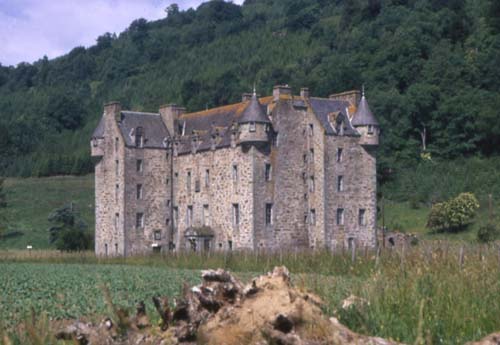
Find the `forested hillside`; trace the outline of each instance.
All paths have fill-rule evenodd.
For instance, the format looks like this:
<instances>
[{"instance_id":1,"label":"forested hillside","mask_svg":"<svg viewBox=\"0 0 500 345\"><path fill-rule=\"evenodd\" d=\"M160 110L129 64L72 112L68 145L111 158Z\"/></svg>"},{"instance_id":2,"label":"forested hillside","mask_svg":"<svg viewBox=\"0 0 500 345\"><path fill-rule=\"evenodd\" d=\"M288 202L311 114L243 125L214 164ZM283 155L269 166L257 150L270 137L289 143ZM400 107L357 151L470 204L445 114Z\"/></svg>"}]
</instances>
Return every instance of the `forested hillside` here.
<instances>
[{"instance_id":1,"label":"forested hillside","mask_svg":"<svg viewBox=\"0 0 500 345\"><path fill-rule=\"evenodd\" d=\"M381 167L416 163L424 150L435 158L447 159L470 155L497 155L500 151L500 2L492 0L248 0L241 6L219 0L213 0L202 5L196 10L179 11L177 6L169 6L163 20L151 22L139 18L121 35L102 34L91 48L76 47L68 55L52 60L43 58L33 64L22 63L15 67L0 67L0 175L41 176L56 174L83 174L92 170L88 147L89 138L102 112L103 102L119 99L125 108L154 111L163 103L172 102L197 110L238 101L242 92L249 91L255 82L260 94L269 94L276 83L288 83L296 90L307 85L314 95L324 96L364 85L372 109L378 117L383 131L380 159Z\"/></svg>"}]
</instances>

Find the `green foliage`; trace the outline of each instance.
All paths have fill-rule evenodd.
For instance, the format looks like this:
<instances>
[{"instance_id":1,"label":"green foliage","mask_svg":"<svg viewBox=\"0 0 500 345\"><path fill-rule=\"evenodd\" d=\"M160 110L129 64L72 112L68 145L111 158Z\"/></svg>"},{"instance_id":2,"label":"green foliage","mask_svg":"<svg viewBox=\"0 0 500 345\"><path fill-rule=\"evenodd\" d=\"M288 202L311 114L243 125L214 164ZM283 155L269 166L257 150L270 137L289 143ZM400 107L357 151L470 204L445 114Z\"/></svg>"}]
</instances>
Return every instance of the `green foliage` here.
<instances>
[{"instance_id":1,"label":"green foliage","mask_svg":"<svg viewBox=\"0 0 500 345\"><path fill-rule=\"evenodd\" d=\"M3 236L5 231L6 225L6 218L3 209L7 207L7 200L6 195L4 189L4 180L1 176L0 179L0 240Z\"/></svg>"},{"instance_id":2,"label":"green foliage","mask_svg":"<svg viewBox=\"0 0 500 345\"><path fill-rule=\"evenodd\" d=\"M249 91L255 81L260 94L270 94L274 84L287 83L297 89L308 85L313 95L324 96L366 84L370 103L381 124L383 132L379 157L381 166L392 167L417 163L423 148L422 134L425 128L425 151L438 160L470 155L499 155L500 122L496 121L500 100L500 69L497 62L500 51L500 32L498 22L498 1L374 0L251 0L240 6L221 0L205 2L195 10L180 11L178 6L168 6L166 18L151 22L138 18L120 36L105 33L97 38L95 45L89 48L77 47L64 56L51 60L44 57L32 64L22 63L15 67L0 67L0 174L8 176L42 176L92 172L88 141L102 113L102 104L110 100L120 100L125 108L157 112L159 105L168 102L181 104L193 111L238 101L242 92Z\"/></svg>"},{"instance_id":3,"label":"green foliage","mask_svg":"<svg viewBox=\"0 0 500 345\"><path fill-rule=\"evenodd\" d=\"M491 242L495 240L500 236L500 232L495 224L487 224L481 227L480 227L478 231L477 236L478 241L483 243L487 243Z\"/></svg>"},{"instance_id":4,"label":"green foliage","mask_svg":"<svg viewBox=\"0 0 500 345\"><path fill-rule=\"evenodd\" d=\"M476 211L480 205L473 193L463 193L448 201L434 204L428 217L427 227L434 231L456 231L461 230L471 222L475 215Z\"/></svg>"},{"instance_id":5,"label":"green foliage","mask_svg":"<svg viewBox=\"0 0 500 345\"><path fill-rule=\"evenodd\" d=\"M49 215L48 220L53 224L49 229L49 242L55 244L55 246L58 250L67 251L78 251L91 249L93 242L93 235L87 231L87 224L81 219L72 202L71 203L55 210Z\"/></svg>"}]
</instances>

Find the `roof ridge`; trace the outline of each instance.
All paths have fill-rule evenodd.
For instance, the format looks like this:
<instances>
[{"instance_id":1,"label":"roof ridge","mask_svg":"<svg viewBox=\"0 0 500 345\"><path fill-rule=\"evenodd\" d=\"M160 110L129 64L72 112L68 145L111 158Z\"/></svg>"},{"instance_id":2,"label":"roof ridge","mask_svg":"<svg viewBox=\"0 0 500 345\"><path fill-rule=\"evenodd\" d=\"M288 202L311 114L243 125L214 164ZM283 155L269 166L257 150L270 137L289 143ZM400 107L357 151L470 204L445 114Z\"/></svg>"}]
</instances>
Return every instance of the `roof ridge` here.
<instances>
[{"instance_id":1,"label":"roof ridge","mask_svg":"<svg viewBox=\"0 0 500 345\"><path fill-rule=\"evenodd\" d=\"M155 116L160 116L160 114L159 113L147 112L134 111L128 110L122 110L121 113L136 114L144 115Z\"/></svg>"}]
</instances>

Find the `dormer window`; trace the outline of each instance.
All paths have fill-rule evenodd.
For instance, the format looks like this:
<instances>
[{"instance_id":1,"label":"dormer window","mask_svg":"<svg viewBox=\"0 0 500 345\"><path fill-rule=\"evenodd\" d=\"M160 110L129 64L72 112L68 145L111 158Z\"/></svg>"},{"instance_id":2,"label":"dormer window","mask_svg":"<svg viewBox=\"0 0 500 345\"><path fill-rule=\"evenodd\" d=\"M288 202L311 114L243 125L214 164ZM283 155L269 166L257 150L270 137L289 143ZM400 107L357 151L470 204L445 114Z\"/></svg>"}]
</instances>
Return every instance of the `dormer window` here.
<instances>
[{"instance_id":1,"label":"dormer window","mask_svg":"<svg viewBox=\"0 0 500 345\"><path fill-rule=\"evenodd\" d=\"M143 128L141 127L137 127L135 131L135 146L139 148L142 148L144 145L144 135Z\"/></svg>"},{"instance_id":2,"label":"dormer window","mask_svg":"<svg viewBox=\"0 0 500 345\"><path fill-rule=\"evenodd\" d=\"M255 132L256 130L256 126L255 122L250 122L249 127L249 131L251 132Z\"/></svg>"},{"instance_id":3,"label":"dormer window","mask_svg":"<svg viewBox=\"0 0 500 345\"><path fill-rule=\"evenodd\" d=\"M368 128L367 133L370 135L374 134L374 130L373 125L368 125Z\"/></svg>"}]
</instances>

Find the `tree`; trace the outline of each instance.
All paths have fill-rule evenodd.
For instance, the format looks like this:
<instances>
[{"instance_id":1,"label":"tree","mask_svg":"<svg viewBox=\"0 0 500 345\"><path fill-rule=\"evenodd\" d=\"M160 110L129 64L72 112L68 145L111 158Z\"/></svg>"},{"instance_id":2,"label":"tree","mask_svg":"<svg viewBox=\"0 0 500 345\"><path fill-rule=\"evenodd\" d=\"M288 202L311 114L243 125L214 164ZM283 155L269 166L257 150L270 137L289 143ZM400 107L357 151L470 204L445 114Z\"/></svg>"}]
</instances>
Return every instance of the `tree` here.
<instances>
[{"instance_id":1,"label":"tree","mask_svg":"<svg viewBox=\"0 0 500 345\"><path fill-rule=\"evenodd\" d=\"M428 217L427 227L435 231L458 231L464 229L472 220L475 215L476 211L479 207L479 203L473 193L461 193L456 197L445 202L434 204Z\"/></svg>"},{"instance_id":2,"label":"tree","mask_svg":"<svg viewBox=\"0 0 500 345\"><path fill-rule=\"evenodd\" d=\"M488 224L484 226L483 226L478 230L477 237L478 241L482 243L488 243L493 241L499 237L500 233L497 227L493 224Z\"/></svg>"},{"instance_id":3,"label":"tree","mask_svg":"<svg viewBox=\"0 0 500 345\"><path fill-rule=\"evenodd\" d=\"M167 17L170 17L178 14L179 12L179 8L178 4L174 3L170 4L165 10L166 14L167 12Z\"/></svg>"},{"instance_id":4,"label":"tree","mask_svg":"<svg viewBox=\"0 0 500 345\"><path fill-rule=\"evenodd\" d=\"M49 242L54 244L58 250L67 251L78 251L91 249L92 245L92 238L91 234L87 232L87 225L80 217L73 203L71 203L55 210L49 215L48 220L53 224L49 229Z\"/></svg>"}]
</instances>

